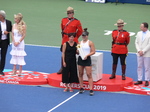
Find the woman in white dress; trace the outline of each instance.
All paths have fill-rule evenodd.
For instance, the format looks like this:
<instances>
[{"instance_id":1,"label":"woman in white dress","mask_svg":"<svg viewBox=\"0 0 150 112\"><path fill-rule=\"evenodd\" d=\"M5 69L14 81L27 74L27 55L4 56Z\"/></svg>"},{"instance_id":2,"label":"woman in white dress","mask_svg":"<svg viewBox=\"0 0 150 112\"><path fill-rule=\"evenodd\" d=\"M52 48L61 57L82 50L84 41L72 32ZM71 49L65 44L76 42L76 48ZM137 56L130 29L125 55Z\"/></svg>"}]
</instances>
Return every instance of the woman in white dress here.
<instances>
[{"instance_id":1,"label":"woman in white dress","mask_svg":"<svg viewBox=\"0 0 150 112\"><path fill-rule=\"evenodd\" d=\"M19 71L18 76L21 76L22 70L22 66L27 64L25 63L24 59L24 55L25 56L27 55L25 51L24 50L25 46L24 39L26 35L26 25L24 21L23 22L23 17L21 13L16 14L18 15L14 15L14 19L15 23L13 26L12 31L12 49L10 53L12 56L11 61L10 59L10 64L13 64L13 70L12 75L16 75L17 69L17 65L19 65Z\"/></svg>"}]
</instances>

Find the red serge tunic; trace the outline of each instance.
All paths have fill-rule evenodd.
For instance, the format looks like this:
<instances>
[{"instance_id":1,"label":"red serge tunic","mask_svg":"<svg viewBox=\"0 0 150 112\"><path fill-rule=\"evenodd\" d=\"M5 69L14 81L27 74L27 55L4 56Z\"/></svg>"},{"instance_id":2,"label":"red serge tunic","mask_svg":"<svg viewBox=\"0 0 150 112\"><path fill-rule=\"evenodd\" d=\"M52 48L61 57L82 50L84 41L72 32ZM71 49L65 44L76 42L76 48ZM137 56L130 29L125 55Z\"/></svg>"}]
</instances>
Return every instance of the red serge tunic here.
<instances>
[{"instance_id":1,"label":"red serge tunic","mask_svg":"<svg viewBox=\"0 0 150 112\"><path fill-rule=\"evenodd\" d=\"M128 52L128 50L127 45L128 45L130 41L130 37L128 32L124 30L121 31L115 30L112 32L112 41L113 39L112 46L112 51L111 49L112 53L119 54L127 54Z\"/></svg>"},{"instance_id":2,"label":"red serge tunic","mask_svg":"<svg viewBox=\"0 0 150 112\"><path fill-rule=\"evenodd\" d=\"M70 21L69 18L63 18L61 22L61 28L63 33L64 33L62 37L62 45L69 40L68 37L68 35L66 34L72 33L76 33L76 37L74 39L75 42L78 43L78 39L82 33L83 32L81 24L79 20L73 17Z\"/></svg>"}]
</instances>

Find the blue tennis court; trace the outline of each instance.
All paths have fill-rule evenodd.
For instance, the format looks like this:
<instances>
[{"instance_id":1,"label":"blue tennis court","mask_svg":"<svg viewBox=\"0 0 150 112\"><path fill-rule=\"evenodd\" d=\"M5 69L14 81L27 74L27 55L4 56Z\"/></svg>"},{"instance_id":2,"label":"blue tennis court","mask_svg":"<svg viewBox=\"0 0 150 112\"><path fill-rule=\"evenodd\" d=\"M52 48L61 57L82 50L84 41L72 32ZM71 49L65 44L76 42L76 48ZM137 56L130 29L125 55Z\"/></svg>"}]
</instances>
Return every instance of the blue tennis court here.
<instances>
[{"instance_id":1,"label":"blue tennis court","mask_svg":"<svg viewBox=\"0 0 150 112\"><path fill-rule=\"evenodd\" d=\"M0 89L1 93L0 98L0 108L1 112L81 112L85 111L90 112L128 112L139 112L148 110L150 106L149 102L150 98L149 96L142 95L130 94L123 92L113 93L109 92L105 92L95 91L95 95L93 96L89 96L89 91L86 91L82 94L78 94L78 90L76 90L72 93L68 92L63 93L63 88L55 88L51 87L48 85L38 86L16 85L4 84L0 84ZM27 63L27 65L22 69L26 70L37 71L51 73L57 72L59 68L59 64L61 54L59 50L60 49L56 47L38 46L26 45L26 50L28 54L29 55L25 58ZM127 76L133 78L135 81L137 76L136 73L136 55L132 53L131 52L127 58ZM111 72L111 57L110 52L106 51L97 51L99 52L103 52L104 54L103 72L106 73L110 74ZM12 66L8 63L10 58L9 52L11 48L10 46L9 49L7 56L7 63L6 68L11 69ZM117 75L121 74L121 72L119 67L118 65Z\"/></svg>"},{"instance_id":2,"label":"blue tennis court","mask_svg":"<svg viewBox=\"0 0 150 112\"><path fill-rule=\"evenodd\" d=\"M95 92L95 96L89 96L89 95L88 91L84 91L86 92L82 94L77 94L78 91L76 90L72 93L68 92L64 93L62 88L39 87L34 86L16 85L4 84L0 84L1 91L0 100L0 108L1 112L84 112L82 111L91 112L141 112L149 110L150 102L149 104L150 97L148 96L139 95L127 94L117 93L99 92ZM75 97L69 98L75 94L76 94ZM66 99L70 98L69 100ZM67 100L66 102L63 101Z\"/></svg>"}]
</instances>

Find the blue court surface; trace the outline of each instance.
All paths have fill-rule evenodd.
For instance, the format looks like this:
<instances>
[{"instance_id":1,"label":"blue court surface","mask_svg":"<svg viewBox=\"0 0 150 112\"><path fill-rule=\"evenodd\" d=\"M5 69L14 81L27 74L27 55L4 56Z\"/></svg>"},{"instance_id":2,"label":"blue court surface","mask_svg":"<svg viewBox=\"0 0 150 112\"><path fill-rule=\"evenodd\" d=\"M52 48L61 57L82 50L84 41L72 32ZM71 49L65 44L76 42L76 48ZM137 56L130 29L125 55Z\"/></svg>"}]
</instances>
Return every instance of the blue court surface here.
<instances>
[{"instance_id":1,"label":"blue court surface","mask_svg":"<svg viewBox=\"0 0 150 112\"><path fill-rule=\"evenodd\" d=\"M84 112L82 111L91 112L143 112L149 109L150 103L149 104L150 97L148 96L139 95L125 94L115 93L99 92L95 92L95 96L89 96L89 95L88 91L82 94L78 94L67 101L63 102L70 97L78 92L76 89L73 93L66 92L68 93L63 93L63 89L59 88L36 87L34 86L13 85L5 84L0 84L1 91L0 100L0 108L1 112L49 112L47 111L52 112L49 110L54 109L51 111L56 112ZM58 104L62 103L61 105ZM58 107L55 106L59 105Z\"/></svg>"},{"instance_id":2,"label":"blue court surface","mask_svg":"<svg viewBox=\"0 0 150 112\"><path fill-rule=\"evenodd\" d=\"M1 112L85 112L136 112L144 112L148 110L149 110L150 104L149 102L150 98L149 96L138 95L128 94L112 93L104 92L100 92L96 91L94 96L89 96L88 90L82 94L78 94L77 92L79 92L76 90L72 93L68 92L64 93L62 88L54 88L42 87L28 86L18 85L0 84L1 91L0 100L0 108ZM72 97L71 96L75 95L76 96ZM68 100L66 99L71 98Z\"/></svg>"},{"instance_id":3,"label":"blue court surface","mask_svg":"<svg viewBox=\"0 0 150 112\"><path fill-rule=\"evenodd\" d=\"M123 92L119 93L105 92L95 91L95 95L93 96L89 96L89 91L86 91L82 94L78 94L78 90L74 90L73 94L69 92L64 93L62 88L55 88L48 86L36 86L18 85L4 84L0 84L0 112L85 112L83 111L90 112L143 112L147 111L149 112L150 108L150 97L145 95L128 94ZM60 66L60 61L61 53L57 47L50 47L26 45L26 49L27 55L25 58L27 64L22 68L25 70L36 71L48 73L56 73ZM129 54L126 61L127 65L127 69L126 74L127 76L132 78L137 81L136 68L137 66L136 61L136 55L133 53L129 53ZM103 52L104 54L103 65L103 73L107 74L111 74L111 68L112 60L111 53L108 51L96 51L99 52ZM12 47L9 47L7 56L6 69L12 69L12 65L9 64L9 62L11 57L9 53L11 48ZM117 74L120 75L121 73L120 61L118 65Z\"/></svg>"}]
</instances>

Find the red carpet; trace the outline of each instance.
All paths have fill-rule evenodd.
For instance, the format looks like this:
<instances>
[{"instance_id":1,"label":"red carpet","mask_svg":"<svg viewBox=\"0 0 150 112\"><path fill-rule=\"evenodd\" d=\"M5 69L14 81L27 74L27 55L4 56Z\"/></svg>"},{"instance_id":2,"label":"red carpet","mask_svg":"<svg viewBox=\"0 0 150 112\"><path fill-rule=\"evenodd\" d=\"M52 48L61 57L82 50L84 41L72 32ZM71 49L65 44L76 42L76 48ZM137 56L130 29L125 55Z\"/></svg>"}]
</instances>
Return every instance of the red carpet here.
<instances>
[{"instance_id":1,"label":"red carpet","mask_svg":"<svg viewBox=\"0 0 150 112\"><path fill-rule=\"evenodd\" d=\"M142 85L134 85L128 86L124 88L124 91L131 93L140 94L146 95L150 95L150 86L146 86L148 87L144 86L144 84L140 84Z\"/></svg>"},{"instance_id":2,"label":"red carpet","mask_svg":"<svg viewBox=\"0 0 150 112\"><path fill-rule=\"evenodd\" d=\"M5 76L0 75L0 83L16 84L33 85L37 85L48 84L47 79L49 74L39 72L29 71L23 71L21 76L13 75L15 76L10 75L12 74L12 71L7 71L6 73L5 71Z\"/></svg>"},{"instance_id":3,"label":"red carpet","mask_svg":"<svg viewBox=\"0 0 150 112\"><path fill-rule=\"evenodd\" d=\"M57 73L53 73L51 74L39 72L31 71L23 71L21 76L16 76L18 75L12 76L11 73L12 75L12 70L6 69L5 72L5 76L0 75L0 83L15 84L33 85L39 85L48 84L55 87L59 87L63 88L65 87L61 80L62 75L60 74L59 76ZM144 83L140 85L133 85L133 79L129 77L126 77L126 80L122 80L122 76L118 75L117 74L115 79L109 79L110 75L111 74L103 74L102 79L96 82L94 82L93 89L95 91L108 91L112 92L121 91L125 91L131 93L147 95L150 95L150 86L145 87L144 84ZM87 90L89 89L88 83L86 80L84 83L84 89ZM73 84L73 89L79 89L80 87L80 85L76 83Z\"/></svg>"},{"instance_id":4,"label":"red carpet","mask_svg":"<svg viewBox=\"0 0 150 112\"><path fill-rule=\"evenodd\" d=\"M111 74L103 74L103 78L100 80L96 82L94 82L93 89L95 91L113 91L111 92L116 91L123 91L124 89L124 87L129 86L133 84L133 79L128 77L126 77L126 80L122 80L122 76L117 75L115 79L109 79L110 75ZM58 75L57 73L53 73L49 75L48 80L49 85L56 87L63 87L61 88L65 87L61 81L61 75ZM87 89L85 90L89 89L88 84L88 82L84 82L84 89ZM78 89L80 88L79 84L75 84L74 82L73 87L74 89Z\"/></svg>"}]
</instances>

